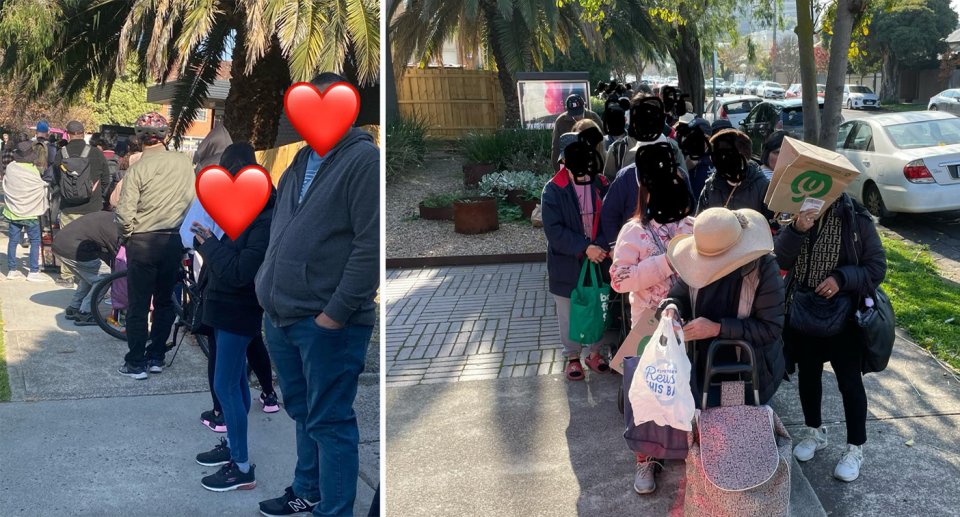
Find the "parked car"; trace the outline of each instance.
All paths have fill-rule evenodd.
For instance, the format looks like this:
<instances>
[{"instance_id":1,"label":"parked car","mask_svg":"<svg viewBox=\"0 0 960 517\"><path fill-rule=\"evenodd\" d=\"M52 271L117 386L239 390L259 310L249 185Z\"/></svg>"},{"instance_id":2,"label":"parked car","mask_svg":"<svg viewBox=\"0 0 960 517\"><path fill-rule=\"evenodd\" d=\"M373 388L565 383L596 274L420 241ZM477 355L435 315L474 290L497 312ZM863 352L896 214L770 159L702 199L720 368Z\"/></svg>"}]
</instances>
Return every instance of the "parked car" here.
<instances>
[{"instance_id":1,"label":"parked car","mask_svg":"<svg viewBox=\"0 0 960 517\"><path fill-rule=\"evenodd\" d=\"M715 120L722 119L727 120L732 124L734 128L738 127L741 121L749 114L753 107L762 102L762 98L755 96L734 96L716 100L716 107L712 99L705 109L704 118L712 124Z\"/></svg>"},{"instance_id":2,"label":"parked car","mask_svg":"<svg viewBox=\"0 0 960 517\"><path fill-rule=\"evenodd\" d=\"M960 209L960 118L948 113L938 113L929 111L885 115L855 120L840 125L837 151L845 155L861 173L846 189L851 196L860 202L876 217L890 217L899 212L912 213L934 212Z\"/></svg>"},{"instance_id":3,"label":"parked car","mask_svg":"<svg viewBox=\"0 0 960 517\"><path fill-rule=\"evenodd\" d=\"M758 88L762 85L762 81L751 81L746 84L743 93L747 95L758 95Z\"/></svg>"},{"instance_id":4,"label":"parked car","mask_svg":"<svg viewBox=\"0 0 960 517\"><path fill-rule=\"evenodd\" d=\"M928 104L928 110L935 111L943 111L955 113L960 113L960 89L948 89L931 98Z\"/></svg>"},{"instance_id":5,"label":"parked car","mask_svg":"<svg viewBox=\"0 0 960 517\"><path fill-rule=\"evenodd\" d=\"M751 111L740 123L740 129L751 138L754 157L760 157L763 144L770 134L777 130L783 130L792 138L803 139L803 108L801 98L779 100L765 100L754 107ZM823 100L819 98L819 108L822 117ZM841 114L841 123L845 120Z\"/></svg>"},{"instance_id":6,"label":"parked car","mask_svg":"<svg viewBox=\"0 0 960 517\"><path fill-rule=\"evenodd\" d=\"M762 83L757 89L756 95L760 96L764 98L780 99L784 98L785 92L781 84L768 81Z\"/></svg>"},{"instance_id":7,"label":"parked car","mask_svg":"<svg viewBox=\"0 0 960 517\"><path fill-rule=\"evenodd\" d=\"M802 88L801 84L794 83L796 84L791 84L789 88L785 91L785 98L798 98L802 97ZM817 97L823 98L825 94L825 85L821 84L817 84Z\"/></svg>"},{"instance_id":8,"label":"parked car","mask_svg":"<svg viewBox=\"0 0 960 517\"><path fill-rule=\"evenodd\" d=\"M746 83L743 81L736 81L730 85L729 93L739 95L743 94L743 89Z\"/></svg>"},{"instance_id":9,"label":"parked car","mask_svg":"<svg viewBox=\"0 0 960 517\"><path fill-rule=\"evenodd\" d=\"M842 102L847 109L866 108L875 108L880 106L880 102L876 94L874 94L870 88L862 85L844 85Z\"/></svg>"}]
</instances>

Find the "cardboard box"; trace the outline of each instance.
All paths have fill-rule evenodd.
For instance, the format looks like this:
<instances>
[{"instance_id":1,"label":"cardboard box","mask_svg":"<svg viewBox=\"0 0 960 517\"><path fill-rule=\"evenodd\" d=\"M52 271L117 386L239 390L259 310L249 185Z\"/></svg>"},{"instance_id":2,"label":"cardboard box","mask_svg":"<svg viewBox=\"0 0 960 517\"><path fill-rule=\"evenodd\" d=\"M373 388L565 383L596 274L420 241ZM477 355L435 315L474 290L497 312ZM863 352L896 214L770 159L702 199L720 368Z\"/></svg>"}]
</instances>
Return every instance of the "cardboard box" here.
<instances>
[{"instance_id":1,"label":"cardboard box","mask_svg":"<svg viewBox=\"0 0 960 517\"><path fill-rule=\"evenodd\" d=\"M765 197L765 202L770 210L781 213L796 214L807 209L821 209L830 205L841 195L844 190L860 173L846 157L840 154L817 147L789 137L785 137L773 175Z\"/></svg>"},{"instance_id":2,"label":"cardboard box","mask_svg":"<svg viewBox=\"0 0 960 517\"><path fill-rule=\"evenodd\" d=\"M650 338L657 328L659 322L655 319L656 310L652 309L646 309L641 313L638 323L634 325L630 333L621 345L610 365L612 369L623 375L623 362L626 357L637 356L641 355L646 345Z\"/></svg>"}]
</instances>

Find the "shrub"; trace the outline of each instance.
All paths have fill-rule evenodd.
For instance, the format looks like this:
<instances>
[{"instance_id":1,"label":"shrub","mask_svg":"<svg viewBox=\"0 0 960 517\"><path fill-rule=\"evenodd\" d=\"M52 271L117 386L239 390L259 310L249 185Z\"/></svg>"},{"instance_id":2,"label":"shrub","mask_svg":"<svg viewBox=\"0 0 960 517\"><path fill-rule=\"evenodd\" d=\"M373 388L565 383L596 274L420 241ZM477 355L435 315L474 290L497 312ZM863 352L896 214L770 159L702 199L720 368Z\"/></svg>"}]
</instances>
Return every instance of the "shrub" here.
<instances>
[{"instance_id":1,"label":"shrub","mask_svg":"<svg viewBox=\"0 0 960 517\"><path fill-rule=\"evenodd\" d=\"M529 171L522 171L516 172L504 171L485 175L478 184L478 188L482 195L505 199L509 190L523 190L529 192L533 191L537 192L536 199L539 199L539 193L542 192L543 187L550 178L550 174L539 175Z\"/></svg>"},{"instance_id":2,"label":"shrub","mask_svg":"<svg viewBox=\"0 0 960 517\"><path fill-rule=\"evenodd\" d=\"M406 171L423 164L426 149L426 135L429 125L424 117L418 114L391 117L386 126L386 169L388 181Z\"/></svg>"},{"instance_id":3,"label":"shrub","mask_svg":"<svg viewBox=\"0 0 960 517\"><path fill-rule=\"evenodd\" d=\"M452 207L453 202L465 196L464 194L456 193L457 194L435 193L425 198L422 202L424 207L431 208L439 208Z\"/></svg>"},{"instance_id":4,"label":"shrub","mask_svg":"<svg viewBox=\"0 0 960 517\"><path fill-rule=\"evenodd\" d=\"M550 162L551 155L552 135L551 130L517 129L503 129L498 131L472 132L465 137L461 144L468 162L477 163L492 163L496 170L526 170L541 174L553 172Z\"/></svg>"}]
</instances>

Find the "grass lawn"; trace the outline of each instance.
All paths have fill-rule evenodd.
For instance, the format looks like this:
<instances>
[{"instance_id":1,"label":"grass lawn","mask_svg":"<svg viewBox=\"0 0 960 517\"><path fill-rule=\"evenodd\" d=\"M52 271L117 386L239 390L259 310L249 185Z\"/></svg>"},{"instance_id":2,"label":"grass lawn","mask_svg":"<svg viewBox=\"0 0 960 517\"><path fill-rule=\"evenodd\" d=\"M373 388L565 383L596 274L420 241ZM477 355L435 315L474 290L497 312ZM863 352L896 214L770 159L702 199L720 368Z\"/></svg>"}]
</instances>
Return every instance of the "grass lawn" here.
<instances>
[{"instance_id":1,"label":"grass lawn","mask_svg":"<svg viewBox=\"0 0 960 517\"><path fill-rule=\"evenodd\" d=\"M960 368L960 286L941 277L937 267L927 252L928 247L919 245L910 245L881 235L888 263L887 273L883 286L890 298L896 314L896 325L905 329L916 342L955 368Z\"/></svg>"},{"instance_id":2,"label":"grass lawn","mask_svg":"<svg viewBox=\"0 0 960 517\"><path fill-rule=\"evenodd\" d=\"M5 402L10 400L11 392L5 354L3 334L3 330L2 315L0 315L0 402Z\"/></svg>"},{"instance_id":3,"label":"grass lawn","mask_svg":"<svg viewBox=\"0 0 960 517\"><path fill-rule=\"evenodd\" d=\"M883 104L882 107L889 110L899 112L922 111L926 110L927 106L924 104Z\"/></svg>"}]
</instances>

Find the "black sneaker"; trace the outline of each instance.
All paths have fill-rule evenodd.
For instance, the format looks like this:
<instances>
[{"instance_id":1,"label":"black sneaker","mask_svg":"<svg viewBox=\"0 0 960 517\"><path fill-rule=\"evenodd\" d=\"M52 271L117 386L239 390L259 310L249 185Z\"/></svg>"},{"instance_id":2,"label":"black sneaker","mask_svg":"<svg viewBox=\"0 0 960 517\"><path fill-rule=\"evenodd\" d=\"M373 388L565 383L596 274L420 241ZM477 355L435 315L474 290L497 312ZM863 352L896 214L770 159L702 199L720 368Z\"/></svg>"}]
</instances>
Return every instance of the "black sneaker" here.
<instances>
[{"instance_id":1,"label":"black sneaker","mask_svg":"<svg viewBox=\"0 0 960 517\"><path fill-rule=\"evenodd\" d=\"M224 417L222 412L218 414L211 410L201 413L201 422L212 431L219 433L225 433L226 429Z\"/></svg>"},{"instance_id":2,"label":"black sneaker","mask_svg":"<svg viewBox=\"0 0 960 517\"><path fill-rule=\"evenodd\" d=\"M150 373L163 373L164 361L155 359L148 362L148 368Z\"/></svg>"},{"instance_id":3,"label":"black sneaker","mask_svg":"<svg viewBox=\"0 0 960 517\"><path fill-rule=\"evenodd\" d=\"M261 393L259 400L265 413L271 413L278 412L280 409L278 403L278 399L275 391L268 395L264 393Z\"/></svg>"},{"instance_id":4,"label":"black sneaker","mask_svg":"<svg viewBox=\"0 0 960 517\"><path fill-rule=\"evenodd\" d=\"M203 487L209 490L217 492L222 492L236 490L247 490L255 488L256 482L254 473L255 469L255 465L251 464L248 473L242 473L237 465L234 462L230 461L221 467L216 473L202 478L201 483Z\"/></svg>"},{"instance_id":5,"label":"black sneaker","mask_svg":"<svg viewBox=\"0 0 960 517\"><path fill-rule=\"evenodd\" d=\"M144 366L139 367L131 365L129 363L125 363L118 368L118 372L123 375L125 375L137 380L142 380L148 378L148 374Z\"/></svg>"},{"instance_id":6,"label":"black sneaker","mask_svg":"<svg viewBox=\"0 0 960 517\"><path fill-rule=\"evenodd\" d=\"M65 320L77 320L77 314L81 311L77 308L68 306L65 310Z\"/></svg>"},{"instance_id":7,"label":"black sneaker","mask_svg":"<svg viewBox=\"0 0 960 517\"><path fill-rule=\"evenodd\" d=\"M310 502L305 499L299 497L294 494L292 487L287 487L283 496L275 499L266 500L259 503L260 513L267 517L276 517L297 515L304 514L310 514L315 506L319 502Z\"/></svg>"},{"instance_id":8,"label":"black sneaker","mask_svg":"<svg viewBox=\"0 0 960 517\"><path fill-rule=\"evenodd\" d=\"M211 451L198 454L196 458L197 463L203 466L212 467L218 467L226 464L230 462L231 452L225 439L221 437L219 445L215 446Z\"/></svg>"},{"instance_id":9,"label":"black sneaker","mask_svg":"<svg viewBox=\"0 0 960 517\"><path fill-rule=\"evenodd\" d=\"M75 316L74 320L74 326L93 326L98 324L94 319L92 313L80 311L78 311Z\"/></svg>"}]
</instances>

